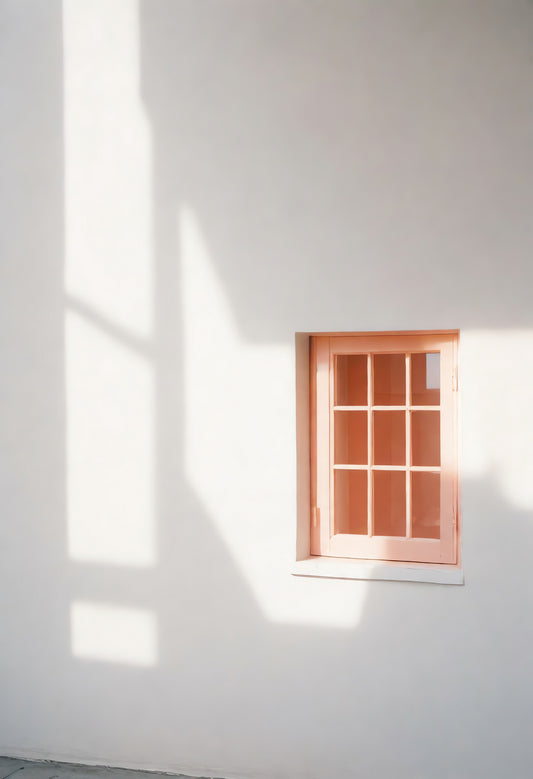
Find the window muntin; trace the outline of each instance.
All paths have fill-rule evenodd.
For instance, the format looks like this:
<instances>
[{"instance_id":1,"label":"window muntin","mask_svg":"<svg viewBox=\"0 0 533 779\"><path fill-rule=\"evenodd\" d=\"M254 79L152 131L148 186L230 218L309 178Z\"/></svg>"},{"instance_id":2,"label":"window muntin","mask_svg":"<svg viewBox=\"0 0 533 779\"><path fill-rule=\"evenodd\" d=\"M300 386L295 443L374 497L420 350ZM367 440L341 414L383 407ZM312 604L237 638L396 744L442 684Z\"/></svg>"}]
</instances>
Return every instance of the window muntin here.
<instances>
[{"instance_id":1,"label":"window muntin","mask_svg":"<svg viewBox=\"0 0 533 779\"><path fill-rule=\"evenodd\" d=\"M311 348L312 513L311 554L386 560L456 563L456 501L455 378L456 334L434 334L323 336L312 337Z\"/></svg>"}]
</instances>

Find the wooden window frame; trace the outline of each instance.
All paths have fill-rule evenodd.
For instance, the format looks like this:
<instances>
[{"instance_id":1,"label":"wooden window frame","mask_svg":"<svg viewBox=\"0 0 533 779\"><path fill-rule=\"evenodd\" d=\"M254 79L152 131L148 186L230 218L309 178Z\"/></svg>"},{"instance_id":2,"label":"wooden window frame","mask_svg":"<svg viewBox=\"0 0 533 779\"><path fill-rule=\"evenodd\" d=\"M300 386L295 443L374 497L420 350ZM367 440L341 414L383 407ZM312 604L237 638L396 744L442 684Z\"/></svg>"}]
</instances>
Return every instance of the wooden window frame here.
<instances>
[{"instance_id":1,"label":"wooden window frame","mask_svg":"<svg viewBox=\"0 0 533 779\"><path fill-rule=\"evenodd\" d=\"M303 385L302 371L306 359L308 372L308 426L304 423L302 409L297 407L301 443L303 430L307 427L307 448L299 446L300 453L308 458L308 497L303 502L307 531L303 526L301 505L297 541L297 564L292 573L349 578L350 563L360 563L352 578L388 578L461 583L459 492L458 474L457 387L458 330L372 333L321 333L297 335L297 380L300 372L300 399ZM368 431L368 465L338 466L333 461L334 412L348 410L333 404L335 355L350 354L366 355L368 362L368 396L366 405L348 407L353 411L366 411L370 420L375 410L385 410L372 402L372 354L405 354L406 364L406 403L386 409L404 411L406 419L406 464L395 469L406 473L406 537L379 536L372 533L372 508L368 512L368 535L334 533L333 473L340 468L367 471L370 502L374 471L392 469L372 464L370 425ZM409 500L411 473L418 471L440 473L440 538L413 538L411 531ZM424 410L440 413L441 461L439 466L414 466L410 463L410 412ZM410 375L409 364L411 353L440 351L440 405L429 408L411 404L409 390ZM307 470L299 466L299 497L302 497L302 474ZM405 575L406 568L414 575Z\"/></svg>"}]
</instances>

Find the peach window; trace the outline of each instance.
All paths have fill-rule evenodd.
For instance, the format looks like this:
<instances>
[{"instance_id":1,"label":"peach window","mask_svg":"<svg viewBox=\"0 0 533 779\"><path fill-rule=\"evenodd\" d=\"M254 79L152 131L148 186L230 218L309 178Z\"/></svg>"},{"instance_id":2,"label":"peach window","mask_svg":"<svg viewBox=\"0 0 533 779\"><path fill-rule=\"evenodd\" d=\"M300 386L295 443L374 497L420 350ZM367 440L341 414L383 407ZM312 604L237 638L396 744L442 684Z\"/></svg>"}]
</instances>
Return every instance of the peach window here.
<instances>
[{"instance_id":1,"label":"peach window","mask_svg":"<svg viewBox=\"0 0 533 779\"><path fill-rule=\"evenodd\" d=\"M455 562L456 535L455 398L454 391L455 339L451 336L360 336L317 337L312 349L314 375L312 379L312 423L315 439L312 443L313 498L322 527L313 526L312 553L386 560L411 560L421 562Z\"/></svg>"},{"instance_id":2,"label":"peach window","mask_svg":"<svg viewBox=\"0 0 533 779\"><path fill-rule=\"evenodd\" d=\"M400 536L440 538L440 352L412 354L338 355L335 361L335 383L336 403L334 410L335 481L335 519L337 532ZM369 494L374 496L370 512L368 501ZM364 408L358 401L365 399ZM409 370L411 381L406 380Z\"/></svg>"}]
</instances>

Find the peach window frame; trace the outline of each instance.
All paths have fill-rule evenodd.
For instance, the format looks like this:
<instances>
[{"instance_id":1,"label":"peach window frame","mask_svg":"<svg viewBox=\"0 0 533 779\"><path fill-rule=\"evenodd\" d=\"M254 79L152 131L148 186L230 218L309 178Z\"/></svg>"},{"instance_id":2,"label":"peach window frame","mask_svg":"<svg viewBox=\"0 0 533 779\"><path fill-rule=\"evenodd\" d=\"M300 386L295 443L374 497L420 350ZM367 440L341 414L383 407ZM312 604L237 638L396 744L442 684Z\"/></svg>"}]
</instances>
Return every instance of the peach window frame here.
<instances>
[{"instance_id":1,"label":"peach window frame","mask_svg":"<svg viewBox=\"0 0 533 779\"><path fill-rule=\"evenodd\" d=\"M408 332L296 334L298 473L298 498L297 561L291 572L303 575L321 575L345 578L384 578L461 583L459 492L458 474L457 387L458 330ZM333 529L333 381L334 356L340 354L358 354L401 353L406 355L408 370L410 353L440 351L441 387L440 409L441 431L441 463L439 468L421 468L441 473L441 530L439 539L405 538L385 536L334 534ZM409 373L407 369L405 411L410 412ZM371 416L372 402L369 389L368 403L365 408ZM408 475L411 468L408 458L403 469ZM363 563L356 569L351 561ZM305 493L305 477L310 485ZM303 394L307 389L307 405ZM369 457L368 468L373 468Z\"/></svg>"}]
</instances>

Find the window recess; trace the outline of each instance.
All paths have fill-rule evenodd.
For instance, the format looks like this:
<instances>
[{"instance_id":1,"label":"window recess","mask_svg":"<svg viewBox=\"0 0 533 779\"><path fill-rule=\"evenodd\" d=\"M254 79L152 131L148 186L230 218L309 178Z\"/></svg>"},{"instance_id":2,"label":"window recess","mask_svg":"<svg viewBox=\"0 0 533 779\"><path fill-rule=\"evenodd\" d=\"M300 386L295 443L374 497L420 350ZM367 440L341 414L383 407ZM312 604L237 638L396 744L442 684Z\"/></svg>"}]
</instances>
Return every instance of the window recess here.
<instances>
[{"instance_id":1,"label":"window recess","mask_svg":"<svg viewBox=\"0 0 533 779\"><path fill-rule=\"evenodd\" d=\"M310 342L311 555L381 561L454 565L458 563L456 421L456 373L457 333L440 333L336 335L312 336Z\"/></svg>"}]
</instances>

